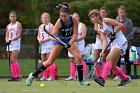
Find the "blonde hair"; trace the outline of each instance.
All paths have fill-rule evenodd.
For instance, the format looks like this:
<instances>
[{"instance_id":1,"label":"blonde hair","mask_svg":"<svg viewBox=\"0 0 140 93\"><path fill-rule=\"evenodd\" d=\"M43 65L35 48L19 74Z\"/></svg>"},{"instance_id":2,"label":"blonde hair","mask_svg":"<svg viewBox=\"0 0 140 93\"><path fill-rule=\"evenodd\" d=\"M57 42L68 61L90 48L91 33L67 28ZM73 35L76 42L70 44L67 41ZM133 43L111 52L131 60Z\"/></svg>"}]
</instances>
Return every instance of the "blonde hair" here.
<instances>
[{"instance_id":1,"label":"blonde hair","mask_svg":"<svg viewBox=\"0 0 140 93\"><path fill-rule=\"evenodd\" d=\"M89 12L88 17L91 17L91 15L95 15L96 16L100 15L99 10L97 9L93 9L93 10Z\"/></svg>"},{"instance_id":2,"label":"blonde hair","mask_svg":"<svg viewBox=\"0 0 140 93\"><path fill-rule=\"evenodd\" d=\"M46 12L42 14L41 17L44 15L47 15L50 19L50 17L49 13Z\"/></svg>"},{"instance_id":3,"label":"blonde hair","mask_svg":"<svg viewBox=\"0 0 140 93\"><path fill-rule=\"evenodd\" d=\"M11 14L15 14L16 16L16 12L14 11L12 11L8 14L10 15Z\"/></svg>"}]
</instances>

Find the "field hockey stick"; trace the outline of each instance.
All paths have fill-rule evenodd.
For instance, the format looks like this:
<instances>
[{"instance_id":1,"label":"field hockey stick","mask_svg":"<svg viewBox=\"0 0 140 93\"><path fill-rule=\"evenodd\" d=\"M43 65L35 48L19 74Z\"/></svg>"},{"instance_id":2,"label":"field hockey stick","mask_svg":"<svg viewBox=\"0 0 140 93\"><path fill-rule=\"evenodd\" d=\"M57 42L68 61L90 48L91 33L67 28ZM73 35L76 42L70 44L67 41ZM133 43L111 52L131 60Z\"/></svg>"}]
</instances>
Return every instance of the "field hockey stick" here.
<instances>
[{"instance_id":1,"label":"field hockey stick","mask_svg":"<svg viewBox=\"0 0 140 93\"><path fill-rule=\"evenodd\" d=\"M100 62L102 58L102 56L100 56L98 60L97 61L97 62L93 67L86 77L86 80L92 80L94 78L96 70L97 65L101 63ZM110 40L110 41L106 47L104 51L104 53L105 53L112 42L112 40Z\"/></svg>"},{"instance_id":2,"label":"field hockey stick","mask_svg":"<svg viewBox=\"0 0 140 93\"><path fill-rule=\"evenodd\" d=\"M11 61L10 63L11 58L10 60L10 54L9 45L7 45L8 49L8 57L9 69L11 75L12 75L10 65Z\"/></svg>"},{"instance_id":3,"label":"field hockey stick","mask_svg":"<svg viewBox=\"0 0 140 93\"><path fill-rule=\"evenodd\" d=\"M67 44L66 44L62 41L56 37L54 36L46 30L45 25L44 26L44 31L53 38L57 41L62 45L66 47L67 47Z\"/></svg>"},{"instance_id":4,"label":"field hockey stick","mask_svg":"<svg viewBox=\"0 0 140 93\"><path fill-rule=\"evenodd\" d=\"M39 62L37 63L41 64L42 63L41 56L42 44L40 44L39 49Z\"/></svg>"}]
</instances>

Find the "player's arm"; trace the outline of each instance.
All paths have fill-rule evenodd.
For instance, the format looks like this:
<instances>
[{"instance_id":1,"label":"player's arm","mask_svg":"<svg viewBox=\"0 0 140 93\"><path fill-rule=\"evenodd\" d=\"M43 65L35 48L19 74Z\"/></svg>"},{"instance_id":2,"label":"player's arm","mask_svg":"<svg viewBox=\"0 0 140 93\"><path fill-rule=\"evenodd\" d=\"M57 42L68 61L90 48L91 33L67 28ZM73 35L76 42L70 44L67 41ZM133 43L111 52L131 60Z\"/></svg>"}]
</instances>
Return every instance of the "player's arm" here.
<instances>
[{"instance_id":1,"label":"player's arm","mask_svg":"<svg viewBox=\"0 0 140 93\"><path fill-rule=\"evenodd\" d=\"M120 31L120 30L123 25L123 24L115 20L109 18L105 18L103 19L106 24L113 26L117 27L116 28L114 32L116 32Z\"/></svg>"},{"instance_id":2,"label":"player's arm","mask_svg":"<svg viewBox=\"0 0 140 93\"><path fill-rule=\"evenodd\" d=\"M10 40L13 41L18 39L21 38L22 28L22 26L19 22L18 24L18 29L17 36L14 38Z\"/></svg>"},{"instance_id":3,"label":"player's arm","mask_svg":"<svg viewBox=\"0 0 140 93\"><path fill-rule=\"evenodd\" d=\"M51 34L55 36L58 31L62 26L60 20L60 18L59 18L56 23L53 27L52 32L51 30ZM52 40L56 40L50 36L49 39Z\"/></svg>"},{"instance_id":4,"label":"player's arm","mask_svg":"<svg viewBox=\"0 0 140 93\"><path fill-rule=\"evenodd\" d=\"M86 24L81 23L82 30L82 34L77 36L79 37L77 39L78 41L84 39L86 37L87 29L85 25Z\"/></svg>"},{"instance_id":5,"label":"player's arm","mask_svg":"<svg viewBox=\"0 0 140 93\"><path fill-rule=\"evenodd\" d=\"M53 26L54 28L53 24L50 24L50 34L53 30ZM50 37L46 39L45 38L44 42L49 41L51 39L52 41L52 38Z\"/></svg>"},{"instance_id":6,"label":"player's arm","mask_svg":"<svg viewBox=\"0 0 140 93\"><path fill-rule=\"evenodd\" d=\"M54 26L52 32L51 30L51 34L55 36L58 31L62 26L60 22L60 18L59 18Z\"/></svg>"},{"instance_id":7,"label":"player's arm","mask_svg":"<svg viewBox=\"0 0 140 93\"><path fill-rule=\"evenodd\" d=\"M5 41L8 42L9 42L9 38L8 27L6 27L6 32Z\"/></svg>"},{"instance_id":8,"label":"player's arm","mask_svg":"<svg viewBox=\"0 0 140 93\"><path fill-rule=\"evenodd\" d=\"M73 24L74 22L73 26L74 24L73 29L73 35L70 41L69 42L70 45L72 45L77 38L78 36L78 21L73 17L72 16L73 20Z\"/></svg>"},{"instance_id":9,"label":"player's arm","mask_svg":"<svg viewBox=\"0 0 140 93\"><path fill-rule=\"evenodd\" d=\"M103 47L102 50L102 54L104 52L107 46L108 42L106 37L102 32L98 31L98 33L100 37Z\"/></svg>"},{"instance_id":10,"label":"player's arm","mask_svg":"<svg viewBox=\"0 0 140 93\"><path fill-rule=\"evenodd\" d=\"M97 38L102 42L102 40L99 34L100 32L98 34L99 28L97 23L94 23L94 32Z\"/></svg>"}]
</instances>

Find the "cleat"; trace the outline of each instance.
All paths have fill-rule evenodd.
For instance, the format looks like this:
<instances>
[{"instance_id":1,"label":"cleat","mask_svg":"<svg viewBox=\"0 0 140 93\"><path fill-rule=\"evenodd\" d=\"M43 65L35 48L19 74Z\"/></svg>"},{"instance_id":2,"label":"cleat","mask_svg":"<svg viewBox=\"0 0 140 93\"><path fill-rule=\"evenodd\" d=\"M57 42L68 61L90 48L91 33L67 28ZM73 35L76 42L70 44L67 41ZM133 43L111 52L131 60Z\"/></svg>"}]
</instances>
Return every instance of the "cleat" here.
<instances>
[{"instance_id":1,"label":"cleat","mask_svg":"<svg viewBox=\"0 0 140 93\"><path fill-rule=\"evenodd\" d=\"M65 81L69 81L76 80L70 76L70 78L69 76L66 80L65 78Z\"/></svg>"},{"instance_id":2,"label":"cleat","mask_svg":"<svg viewBox=\"0 0 140 93\"><path fill-rule=\"evenodd\" d=\"M16 81L16 79L12 77L12 78L8 80L8 82L15 81Z\"/></svg>"},{"instance_id":3,"label":"cleat","mask_svg":"<svg viewBox=\"0 0 140 93\"><path fill-rule=\"evenodd\" d=\"M26 80L26 84L27 86L31 86L32 82L33 81L35 77L32 75L34 73L30 73L27 79Z\"/></svg>"},{"instance_id":4,"label":"cleat","mask_svg":"<svg viewBox=\"0 0 140 93\"><path fill-rule=\"evenodd\" d=\"M104 86L105 82L102 77L94 77L94 81L99 84L99 85Z\"/></svg>"},{"instance_id":5,"label":"cleat","mask_svg":"<svg viewBox=\"0 0 140 93\"><path fill-rule=\"evenodd\" d=\"M90 86L90 83L86 81L82 81L78 83L82 86Z\"/></svg>"},{"instance_id":6,"label":"cleat","mask_svg":"<svg viewBox=\"0 0 140 93\"><path fill-rule=\"evenodd\" d=\"M119 86L124 86L132 81L131 80L130 76L129 75L126 80L121 80L120 84L117 85Z\"/></svg>"},{"instance_id":7,"label":"cleat","mask_svg":"<svg viewBox=\"0 0 140 93\"><path fill-rule=\"evenodd\" d=\"M50 77L49 78L45 80L50 81L56 80L54 78Z\"/></svg>"},{"instance_id":8,"label":"cleat","mask_svg":"<svg viewBox=\"0 0 140 93\"><path fill-rule=\"evenodd\" d=\"M42 81L46 81L46 79L47 78L43 77L38 80Z\"/></svg>"},{"instance_id":9,"label":"cleat","mask_svg":"<svg viewBox=\"0 0 140 93\"><path fill-rule=\"evenodd\" d=\"M19 77L14 79L16 80L14 81L21 81L21 78Z\"/></svg>"},{"instance_id":10,"label":"cleat","mask_svg":"<svg viewBox=\"0 0 140 93\"><path fill-rule=\"evenodd\" d=\"M112 80L116 81L121 80L119 76L114 76L116 77Z\"/></svg>"}]
</instances>

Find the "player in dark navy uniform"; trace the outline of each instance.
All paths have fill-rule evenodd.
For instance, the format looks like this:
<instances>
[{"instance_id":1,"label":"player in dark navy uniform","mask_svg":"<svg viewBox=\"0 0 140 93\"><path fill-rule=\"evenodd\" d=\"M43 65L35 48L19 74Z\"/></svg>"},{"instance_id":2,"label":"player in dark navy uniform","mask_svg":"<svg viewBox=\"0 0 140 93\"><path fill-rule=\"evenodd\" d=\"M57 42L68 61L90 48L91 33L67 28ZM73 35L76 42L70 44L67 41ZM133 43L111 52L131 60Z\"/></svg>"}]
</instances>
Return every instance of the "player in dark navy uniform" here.
<instances>
[{"instance_id":1,"label":"player in dark navy uniform","mask_svg":"<svg viewBox=\"0 0 140 93\"><path fill-rule=\"evenodd\" d=\"M80 85L83 86L88 86L91 84L85 81L83 81L83 72L82 57L81 57L79 49L77 43L75 42L78 35L78 23L76 19L69 15L69 6L66 2L61 5L60 3L59 6L61 6L60 14L60 18L57 21L54 27L52 32L51 33L51 34L56 36L57 38L67 44L65 45L67 46L65 46L71 54L73 54L74 57L76 61L78 74L79 82ZM37 75L43 71L52 64L53 64L55 60L63 48L63 47L59 42L54 40L53 42L54 44L52 48L52 50L49 57L47 61L43 62L42 66L39 67L34 73L30 73L30 74L26 81L26 85L30 86L31 85L33 80ZM51 37L50 38L51 40Z\"/></svg>"}]
</instances>

